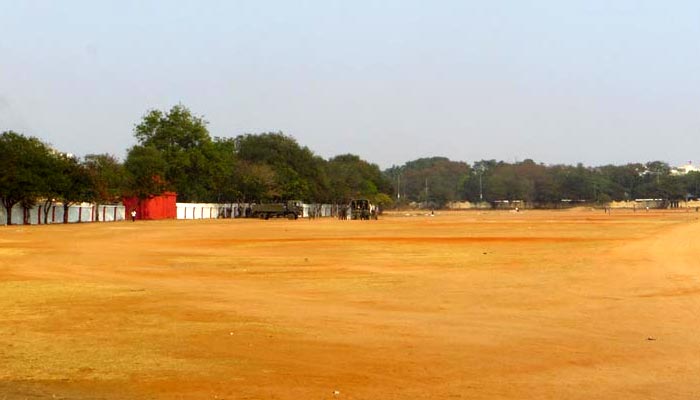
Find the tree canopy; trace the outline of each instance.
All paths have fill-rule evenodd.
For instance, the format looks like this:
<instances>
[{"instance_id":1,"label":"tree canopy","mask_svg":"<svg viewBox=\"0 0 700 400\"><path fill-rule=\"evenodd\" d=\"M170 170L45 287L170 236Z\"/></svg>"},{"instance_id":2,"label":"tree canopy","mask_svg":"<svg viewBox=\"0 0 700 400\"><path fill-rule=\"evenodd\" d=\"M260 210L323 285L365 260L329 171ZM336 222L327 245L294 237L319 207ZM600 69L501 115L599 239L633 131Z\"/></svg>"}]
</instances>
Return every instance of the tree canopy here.
<instances>
[{"instance_id":1,"label":"tree canopy","mask_svg":"<svg viewBox=\"0 0 700 400\"><path fill-rule=\"evenodd\" d=\"M53 193L53 189L46 177L51 176L56 177L53 173L54 157L47 146L36 138L26 137L11 130L0 134L0 197L6 210L6 215L10 216L10 211L16 204L20 203L27 207L33 206L40 196ZM8 224L13 223L8 217Z\"/></svg>"},{"instance_id":2,"label":"tree canopy","mask_svg":"<svg viewBox=\"0 0 700 400\"><path fill-rule=\"evenodd\" d=\"M368 163L353 155L339 156L327 161L282 132L273 132L240 135L233 138L210 137L204 118L195 115L181 104L167 111L150 110L135 127L134 135L139 143L130 149L125 164L132 192L140 196L156 194L164 190L174 190L178 195L178 200L185 202L219 202L224 201L261 202L297 199L312 202L346 201L355 196L371 197L383 193L391 193L391 188L378 166Z\"/></svg>"},{"instance_id":3,"label":"tree canopy","mask_svg":"<svg viewBox=\"0 0 700 400\"><path fill-rule=\"evenodd\" d=\"M396 200L400 205L413 202L432 207L441 207L453 201L490 202L502 200L523 200L540 207L555 207L567 202L602 203L643 198L674 201L700 197L700 171L676 175L667 163L660 161L591 167L581 165L545 165L529 159L514 163L492 160L480 160L470 164L441 157L421 158L381 171L379 167L353 154L341 154L326 160L281 131L239 135L235 137L211 137L204 118L193 113L183 105L176 105L167 111L149 110L135 126L133 133L137 143L129 149L124 163L109 154L92 154L80 159L53 149L39 139L11 131L0 133L0 198L7 212L18 203L27 208L43 201L46 211L52 203L60 201L64 206L83 201L116 203L125 195L145 197L175 190L180 202L262 202L299 199L307 202L330 203L345 203L354 198L367 198L386 207Z\"/></svg>"},{"instance_id":4,"label":"tree canopy","mask_svg":"<svg viewBox=\"0 0 700 400\"><path fill-rule=\"evenodd\" d=\"M20 204L25 208L29 208L40 202L48 206L57 200L62 201L65 207L75 202L90 201L95 199L94 183L86 168L79 160L72 156L58 152L36 138L28 137L11 131L0 134L0 196L7 215L10 216L11 210L16 204ZM8 223L12 224L12 219L8 217Z\"/></svg>"},{"instance_id":5,"label":"tree canopy","mask_svg":"<svg viewBox=\"0 0 700 400\"><path fill-rule=\"evenodd\" d=\"M489 202L507 200L522 200L539 207L555 207L565 203L603 203L639 199L653 199L676 201L700 196L700 173L694 172L684 175L674 175L669 165L663 162L633 163L621 166L609 165L597 167L540 164L528 159L521 162L509 163L493 160L475 161L471 166L439 157L411 161L400 167L395 166L383 172L396 184L400 183L400 193L403 201L426 202L426 185L428 189L428 201L439 206L454 201Z\"/></svg>"}]
</instances>

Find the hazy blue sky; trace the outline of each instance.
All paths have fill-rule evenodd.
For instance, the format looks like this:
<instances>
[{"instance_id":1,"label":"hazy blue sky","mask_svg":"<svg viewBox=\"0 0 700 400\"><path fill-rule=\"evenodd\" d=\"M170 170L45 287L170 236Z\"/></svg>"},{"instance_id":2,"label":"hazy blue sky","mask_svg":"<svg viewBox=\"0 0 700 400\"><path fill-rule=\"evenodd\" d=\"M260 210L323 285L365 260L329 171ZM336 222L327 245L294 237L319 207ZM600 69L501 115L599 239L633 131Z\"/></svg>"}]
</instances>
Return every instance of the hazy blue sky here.
<instances>
[{"instance_id":1,"label":"hazy blue sky","mask_svg":"<svg viewBox=\"0 0 700 400\"><path fill-rule=\"evenodd\" d=\"M700 164L700 1L561 1L466 1L58 1L0 0L0 130L11 129L41 138L61 150L75 153L108 152L121 157L134 142L132 128L149 108L167 109L180 102L209 121L212 137L282 130L323 157L352 152L383 167L421 157L438 155L469 162L492 158L510 161L531 158L539 162L599 164L662 159L676 165L692 159Z\"/></svg>"}]
</instances>

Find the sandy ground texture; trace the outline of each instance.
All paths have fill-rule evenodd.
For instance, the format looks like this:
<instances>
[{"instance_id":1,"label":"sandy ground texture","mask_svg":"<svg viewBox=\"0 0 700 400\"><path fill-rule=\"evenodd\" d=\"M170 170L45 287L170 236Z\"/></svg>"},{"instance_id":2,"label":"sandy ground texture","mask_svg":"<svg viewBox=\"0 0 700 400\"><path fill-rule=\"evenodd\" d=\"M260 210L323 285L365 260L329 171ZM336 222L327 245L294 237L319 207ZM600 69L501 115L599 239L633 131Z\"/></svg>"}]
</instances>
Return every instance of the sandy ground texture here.
<instances>
[{"instance_id":1,"label":"sandy ground texture","mask_svg":"<svg viewBox=\"0 0 700 400\"><path fill-rule=\"evenodd\" d=\"M266 220L145 221L62 226L0 227L0 400L31 399L686 399L700 398L700 223L694 210L643 212L553 211L439 213L435 216L395 214L376 221L300 220Z\"/></svg>"}]
</instances>

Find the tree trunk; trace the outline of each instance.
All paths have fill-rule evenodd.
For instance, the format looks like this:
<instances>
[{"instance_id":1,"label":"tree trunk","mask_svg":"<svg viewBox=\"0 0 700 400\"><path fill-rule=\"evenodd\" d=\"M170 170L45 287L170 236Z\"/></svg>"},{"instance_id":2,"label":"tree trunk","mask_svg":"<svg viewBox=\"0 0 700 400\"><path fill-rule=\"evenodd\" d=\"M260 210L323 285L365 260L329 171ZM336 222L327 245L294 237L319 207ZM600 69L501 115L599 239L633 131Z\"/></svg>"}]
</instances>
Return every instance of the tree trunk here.
<instances>
[{"instance_id":1,"label":"tree trunk","mask_svg":"<svg viewBox=\"0 0 700 400\"><path fill-rule=\"evenodd\" d=\"M63 218L63 222L64 224L68 224L69 220L69 213L70 203L64 203L63 205L64 213Z\"/></svg>"},{"instance_id":2,"label":"tree trunk","mask_svg":"<svg viewBox=\"0 0 700 400\"><path fill-rule=\"evenodd\" d=\"M17 202L11 202L7 200L3 199L2 204L4 205L6 212L7 222L7 226L12 225L12 210L15 204L19 203Z\"/></svg>"},{"instance_id":3,"label":"tree trunk","mask_svg":"<svg viewBox=\"0 0 700 400\"><path fill-rule=\"evenodd\" d=\"M44 202L44 207L42 211L43 211L44 217L44 224L48 224L48 216L54 201L48 200Z\"/></svg>"}]
</instances>

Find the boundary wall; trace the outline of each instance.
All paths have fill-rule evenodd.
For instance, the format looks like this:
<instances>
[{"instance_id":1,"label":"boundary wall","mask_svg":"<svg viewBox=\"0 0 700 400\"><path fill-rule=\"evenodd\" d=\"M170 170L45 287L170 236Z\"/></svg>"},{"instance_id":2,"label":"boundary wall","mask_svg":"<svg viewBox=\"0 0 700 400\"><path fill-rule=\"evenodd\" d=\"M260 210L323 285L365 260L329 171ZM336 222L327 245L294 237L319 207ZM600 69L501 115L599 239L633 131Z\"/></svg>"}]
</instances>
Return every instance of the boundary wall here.
<instances>
[{"instance_id":1,"label":"boundary wall","mask_svg":"<svg viewBox=\"0 0 700 400\"><path fill-rule=\"evenodd\" d=\"M246 209L251 205L247 203L227 203L223 204L211 203L176 203L176 219L180 220L230 218L243 218ZM127 207L121 204L117 205L98 205L90 203L83 203L70 206L68 210L68 223L123 221L130 218L127 211ZM49 224L63 224L64 209L61 203L50 205L45 219L44 204L39 204L28 210L27 219L30 225ZM303 204L303 218L317 218L332 217L338 214L337 206L330 204ZM24 225L24 210L18 203L12 210L12 225ZM0 226L7 225L7 217L4 207L0 207ZM144 215L138 212L137 219L143 219Z\"/></svg>"},{"instance_id":2,"label":"boundary wall","mask_svg":"<svg viewBox=\"0 0 700 400\"><path fill-rule=\"evenodd\" d=\"M177 213L177 219L183 220L186 219L206 219L229 218L244 218L246 210L253 204L245 203L176 203ZM313 217L331 217L337 214L337 206L329 204L303 204L303 212L302 217L306 218Z\"/></svg>"},{"instance_id":3,"label":"boundary wall","mask_svg":"<svg viewBox=\"0 0 700 400\"><path fill-rule=\"evenodd\" d=\"M176 219L206 219L229 218L240 218L239 211L245 205L233 204L201 203L176 203L177 215Z\"/></svg>"},{"instance_id":4,"label":"boundary wall","mask_svg":"<svg viewBox=\"0 0 700 400\"><path fill-rule=\"evenodd\" d=\"M303 217L307 218L311 217L315 218L328 217L332 217L337 215L337 206L330 204L303 204Z\"/></svg>"},{"instance_id":5,"label":"boundary wall","mask_svg":"<svg viewBox=\"0 0 700 400\"><path fill-rule=\"evenodd\" d=\"M68 210L68 223L95 222L104 222L123 221L125 218L125 207L122 205L99 205L88 203L71 205ZM19 203L12 208L12 225L24 225L24 220L25 212L27 212L27 219L30 225L49 224L62 224L64 217L64 209L62 203L58 203L50 206L47 214L43 204L37 205L26 211ZM0 207L0 225L8 225L8 219L4 207Z\"/></svg>"},{"instance_id":6,"label":"boundary wall","mask_svg":"<svg viewBox=\"0 0 700 400\"><path fill-rule=\"evenodd\" d=\"M456 201L447 203L445 207L448 209L455 210L481 209L492 209L492 204L488 202L477 202L471 203L473 202L465 201L460 202Z\"/></svg>"},{"instance_id":7,"label":"boundary wall","mask_svg":"<svg viewBox=\"0 0 700 400\"><path fill-rule=\"evenodd\" d=\"M695 200L668 202L657 199L639 199L632 201L610 202L608 206L612 208L643 209L647 207L652 209L665 208L672 208L676 209L689 208L696 208L700 207L700 200Z\"/></svg>"}]
</instances>

